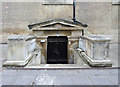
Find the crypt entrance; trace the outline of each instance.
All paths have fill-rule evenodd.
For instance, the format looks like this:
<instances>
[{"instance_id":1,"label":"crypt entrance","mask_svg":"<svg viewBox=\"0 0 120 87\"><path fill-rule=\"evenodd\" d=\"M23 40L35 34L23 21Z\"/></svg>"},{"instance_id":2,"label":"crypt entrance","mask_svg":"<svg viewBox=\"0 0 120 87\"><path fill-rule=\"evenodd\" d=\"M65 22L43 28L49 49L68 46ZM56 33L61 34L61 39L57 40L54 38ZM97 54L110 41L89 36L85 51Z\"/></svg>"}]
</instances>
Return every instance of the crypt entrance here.
<instances>
[{"instance_id":1,"label":"crypt entrance","mask_svg":"<svg viewBox=\"0 0 120 87\"><path fill-rule=\"evenodd\" d=\"M83 35L84 35L84 31L85 27L84 24L66 20L62 19L53 19L55 20L51 20L30 25L28 25L29 29L31 29L33 33L33 37L34 36L36 37L36 41L39 48L40 47L41 51L40 49L40 64L78 64L78 58L75 53L76 53L74 49L78 47L79 37Z\"/></svg>"},{"instance_id":2,"label":"crypt entrance","mask_svg":"<svg viewBox=\"0 0 120 87\"><path fill-rule=\"evenodd\" d=\"M84 31L86 26L83 24L79 22L75 22L61 19L54 19L56 20L51 20L34 24L28 25L29 29L32 31L31 36L19 36L8 39L8 59L4 64L4 66L9 66L7 65L14 66L20 66L28 68L37 67L45 68L72 67L90 67L86 64L88 63L91 66L110 66L112 65L110 60L108 58L109 47L110 41L109 39L100 37L101 36L84 36ZM21 56L20 52L23 52ZM14 49L17 48L16 50Z\"/></svg>"},{"instance_id":3,"label":"crypt entrance","mask_svg":"<svg viewBox=\"0 0 120 87\"><path fill-rule=\"evenodd\" d=\"M68 45L68 40L67 36L48 36L47 41L47 64L67 64L68 59L67 59Z\"/></svg>"}]
</instances>

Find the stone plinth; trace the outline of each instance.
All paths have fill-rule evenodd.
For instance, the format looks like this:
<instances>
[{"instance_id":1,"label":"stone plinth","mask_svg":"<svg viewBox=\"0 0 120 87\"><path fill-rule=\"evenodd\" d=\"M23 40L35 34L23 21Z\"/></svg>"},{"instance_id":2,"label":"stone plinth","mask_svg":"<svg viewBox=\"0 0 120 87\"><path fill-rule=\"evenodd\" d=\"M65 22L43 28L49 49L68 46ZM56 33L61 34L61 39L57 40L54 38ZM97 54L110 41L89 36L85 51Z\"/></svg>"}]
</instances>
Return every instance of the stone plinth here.
<instances>
[{"instance_id":1,"label":"stone plinth","mask_svg":"<svg viewBox=\"0 0 120 87\"><path fill-rule=\"evenodd\" d=\"M100 36L81 36L79 39L79 49L80 47L81 51L84 51L84 57L90 65L95 66L110 66L111 65L111 61L109 59L109 49L110 41L112 41L108 38L104 38Z\"/></svg>"},{"instance_id":2,"label":"stone plinth","mask_svg":"<svg viewBox=\"0 0 120 87\"><path fill-rule=\"evenodd\" d=\"M8 44L7 61L3 64L6 65L12 65L10 66L14 65L19 66L23 66L27 64L34 56L35 58L36 50L37 50L36 47L36 38L32 36L17 36L9 38L8 37L7 46Z\"/></svg>"}]
</instances>

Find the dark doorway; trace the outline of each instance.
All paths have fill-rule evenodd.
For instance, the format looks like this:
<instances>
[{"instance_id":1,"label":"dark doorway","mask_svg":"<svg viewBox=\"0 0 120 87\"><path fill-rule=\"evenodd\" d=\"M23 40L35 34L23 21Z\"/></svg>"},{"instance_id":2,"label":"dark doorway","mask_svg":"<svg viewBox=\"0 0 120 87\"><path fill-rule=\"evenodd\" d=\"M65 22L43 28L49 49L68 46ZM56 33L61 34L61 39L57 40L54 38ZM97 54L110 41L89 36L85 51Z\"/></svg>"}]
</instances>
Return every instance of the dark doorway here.
<instances>
[{"instance_id":1,"label":"dark doorway","mask_svg":"<svg viewBox=\"0 0 120 87\"><path fill-rule=\"evenodd\" d=\"M47 64L67 64L67 54L68 44L68 40L67 36L48 36L47 43Z\"/></svg>"}]
</instances>

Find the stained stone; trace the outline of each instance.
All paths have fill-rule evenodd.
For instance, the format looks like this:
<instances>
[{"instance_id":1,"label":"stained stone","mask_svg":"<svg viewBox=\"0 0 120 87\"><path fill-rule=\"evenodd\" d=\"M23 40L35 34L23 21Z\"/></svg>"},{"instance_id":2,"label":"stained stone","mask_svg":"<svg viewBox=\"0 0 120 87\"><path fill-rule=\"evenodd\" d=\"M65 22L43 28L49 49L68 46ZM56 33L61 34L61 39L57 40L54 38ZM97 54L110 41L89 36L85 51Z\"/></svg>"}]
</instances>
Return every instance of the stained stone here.
<instances>
[{"instance_id":1,"label":"stained stone","mask_svg":"<svg viewBox=\"0 0 120 87\"><path fill-rule=\"evenodd\" d=\"M93 59L107 59L109 56L109 49L110 39L108 38L104 38L100 36L88 36L90 37L87 36L85 37L81 37L79 40L79 47L83 49L87 55Z\"/></svg>"},{"instance_id":2,"label":"stained stone","mask_svg":"<svg viewBox=\"0 0 120 87\"><path fill-rule=\"evenodd\" d=\"M109 59L109 51L110 41L112 41L108 38L106 38L99 36L80 36L79 41L79 48L85 52L81 54L83 54L85 59L87 60L89 64L93 66L93 65L96 66L96 65L101 66L107 66L111 65L111 61Z\"/></svg>"},{"instance_id":3,"label":"stained stone","mask_svg":"<svg viewBox=\"0 0 120 87\"><path fill-rule=\"evenodd\" d=\"M36 48L36 38L32 36L23 36L17 35L19 36L13 36L15 37L8 38L7 44L8 48L7 55L7 61L3 64L6 65L17 65L22 66L26 65L26 64L33 56L35 52Z\"/></svg>"},{"instance_id":4,"label":"stained stone","mask_svg":"<svg viewBox=\"0 0 120 87\"><path fill-rule=\"evenodd\" d=\"M73 4L73 0L43 0L43 4L47 5L51 5L60 4L66 5L69 4L67 5Z\"/></svg>"}]
</instances>

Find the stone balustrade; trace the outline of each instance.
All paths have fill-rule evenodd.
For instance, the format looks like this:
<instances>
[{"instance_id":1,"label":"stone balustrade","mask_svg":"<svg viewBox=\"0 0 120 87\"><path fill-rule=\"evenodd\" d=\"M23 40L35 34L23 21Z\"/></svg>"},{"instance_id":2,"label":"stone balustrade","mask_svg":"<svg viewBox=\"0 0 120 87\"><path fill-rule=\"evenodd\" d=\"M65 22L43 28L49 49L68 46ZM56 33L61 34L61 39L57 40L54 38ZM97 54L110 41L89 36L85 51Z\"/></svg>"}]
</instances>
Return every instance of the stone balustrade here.
<instances>
[{"instance_id":1,"label":"stone balustrade","mask_svg":"<svg viewBox=\"0 0 120 87\"><path fill-rule=\"evenodd\" d=\"M108 38L104 38L100 36L81 36L79 39L79 48L78 50L80 51L81 55L83 58L84 59L92 66L111 66L112 64L110 60L109 59L109 49L110 41L112 41Z\"/></svg>"},{"instance_id":2,"label":"stone balustrade","mask_svg":"<svg viewBox=\"0 0 120 87\"><path fill-rule=\"evenodd\" d=\"M8 48L7 51L8 49L7 54L7 60L4 64L4 66L10 65L13 66L24 66L28 64L31 59L35 57L35 56L41 52L38 53L38 49L39 51L38 47L37 49L36 38L32 36L13 36L15 37L8 38L7 44ZM37 62L41 63L40 62L40 61L37 60Z\"/></svg>"}]
</instances>

